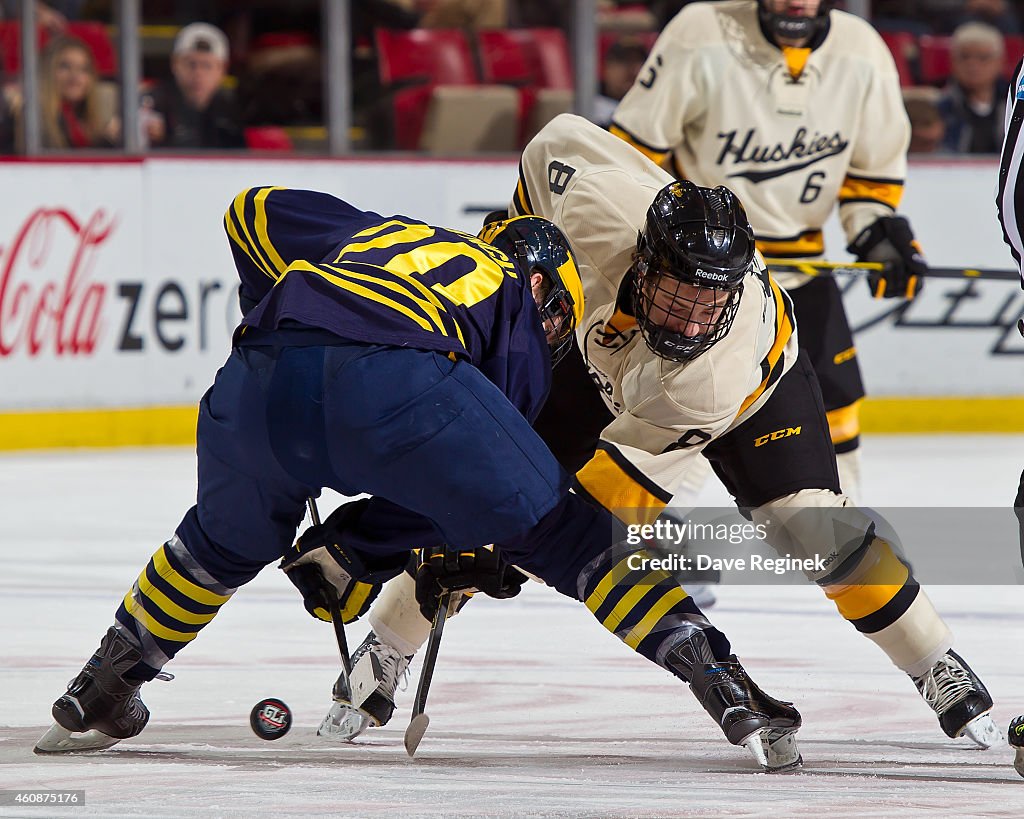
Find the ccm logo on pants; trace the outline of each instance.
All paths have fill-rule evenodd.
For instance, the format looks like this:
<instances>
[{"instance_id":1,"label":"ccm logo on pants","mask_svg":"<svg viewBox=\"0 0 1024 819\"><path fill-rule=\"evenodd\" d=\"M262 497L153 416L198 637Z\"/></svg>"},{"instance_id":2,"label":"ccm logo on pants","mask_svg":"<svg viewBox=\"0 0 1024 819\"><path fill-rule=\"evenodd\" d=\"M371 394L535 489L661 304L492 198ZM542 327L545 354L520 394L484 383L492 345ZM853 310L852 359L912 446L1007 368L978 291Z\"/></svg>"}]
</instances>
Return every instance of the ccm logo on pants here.
<instances>
[{"instance_id":1,"label":"ccm logo on pants","mask_svg":"<svg viewBox=\"0 0 1024 819\"><path fill-rule=\"evenodd\" d=\"M769 442L778 440L801 434L802 426L797 426L779 430L759 437L754 440L754 446L759 447Z\"/></svg>"}]
</instances>

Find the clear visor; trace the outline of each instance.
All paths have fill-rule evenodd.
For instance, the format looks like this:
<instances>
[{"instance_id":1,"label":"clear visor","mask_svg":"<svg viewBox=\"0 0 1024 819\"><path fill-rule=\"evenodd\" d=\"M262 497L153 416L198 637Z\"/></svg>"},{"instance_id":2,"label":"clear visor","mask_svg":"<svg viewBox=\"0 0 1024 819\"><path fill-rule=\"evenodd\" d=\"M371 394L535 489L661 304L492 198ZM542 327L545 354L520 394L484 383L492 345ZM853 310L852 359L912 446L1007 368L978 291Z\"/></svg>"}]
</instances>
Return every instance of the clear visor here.
<instances>
[{"instance_id":1,"label":"clear visor","mask_svg":"<svg viewBox=\"0 0 1024 819\"><path fill-rule=\"evenodd\" d=\"M557 363L571 347L575 325L572 300L564 288L551 286L550 280L545 277L542 283L532 288L548 346L551 351L552 363ZM539 272L543 273L535 269L534 274Z\"/></svg>"}]
</instances>

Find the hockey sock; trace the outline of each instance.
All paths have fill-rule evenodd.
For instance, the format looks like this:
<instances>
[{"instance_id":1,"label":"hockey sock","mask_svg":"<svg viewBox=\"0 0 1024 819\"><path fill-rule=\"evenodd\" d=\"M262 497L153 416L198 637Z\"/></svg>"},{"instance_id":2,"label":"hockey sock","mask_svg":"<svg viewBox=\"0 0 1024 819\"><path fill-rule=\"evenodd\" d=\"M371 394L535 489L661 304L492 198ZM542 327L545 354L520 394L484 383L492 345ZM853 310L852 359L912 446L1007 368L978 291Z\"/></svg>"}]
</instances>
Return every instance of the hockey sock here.
<instances>
[{"instance_id":1,"label":"hockey sock","mask_svg":"<svg viewBox=\"0 0 1024 819\"><path fill-rule=\"evenodd\" d=\"M823 586L827 597L835 603L841 615L857 629L881 648L898 668L913 676L919 676L950 648L953 637L925 593L920 588L907 566L896 555L886 541L876 537L856 558L857 564L844 573L841 581Z\"/></svg>"},{"instance_id":2,"label":"hockey sock","mask_svg":"<svg viewBox=\"0 0 1024 819\"><path fill-rule=\"evenodd\" d=\"M202 627L211 621L235 590L218 583L194 560L178 537L174 536L155 552L118 609L115 618L120 630L134 636L142 651L142 661L125 676L148 681L183 647L197 636Z\"/></svg>"},{"instance_id":3,"label":"hockey sock","mask_svg":"<svg viewBox=\"0 0 1024 819\"><path fill-rule=\"evenodd\" d=\"M386 584L374 604L368 616L370 626L380 641L391 646L404 656L410 656L416 653L420 647L426 643L432 624L424 618L420 611L415 594L415 581L407 572L403 572Z\"/></svg>"},{"instance_id":4,"label":"hockey sock","mask_svg":"<svg viewBox=\"0 0 1024 819\"><path fill-rule=\"evenodd\" d=\"M850 451L837 453L836 460L842 492L846 495L855 503L859 503L861 494L861 464L860 451L859 447Z\"/></svg>"},{"instance_id":5,"label":"hockey sock","mask_svg":"<svg viewBox=\"0 0 1024 819\"><path fill-rule=\"evenodd\" d=\"M860 503L861 491L861 475L859 446L860 426L859 417L860 399L847 406L828 411L827 416L831 437L836 454L836 459L842 492L852 499L856 503Z\"/></svg>"},{"instance_id":6,"label":"hockey sock","mask_svg":"<svg viewBox=\"0 0 1024 819\"><path fill-rule=\"evenodd\" d=\"M585 568L578 578L578 596L603 626L638 653L687 681L688 668L666 665L666 656L671 650L700 633L716 659L727 659L732 651L727 638L707 620L699 608L671 574L659 569L650 570L648 562L654 555L642 549L626 550L618 547L607 550Z\"/></svg>"}]
</instances>

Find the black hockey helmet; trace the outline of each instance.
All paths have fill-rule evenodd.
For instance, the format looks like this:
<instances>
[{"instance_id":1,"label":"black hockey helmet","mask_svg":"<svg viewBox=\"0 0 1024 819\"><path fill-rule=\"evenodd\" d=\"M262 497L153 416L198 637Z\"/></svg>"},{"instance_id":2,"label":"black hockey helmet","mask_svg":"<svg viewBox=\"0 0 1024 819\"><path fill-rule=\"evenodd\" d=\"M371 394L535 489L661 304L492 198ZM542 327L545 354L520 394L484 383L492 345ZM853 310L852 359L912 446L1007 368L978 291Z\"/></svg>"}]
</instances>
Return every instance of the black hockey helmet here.
<instances>
[{"instance_id":1,"label":"black hockey helmet","mask_svg":"<svg viewBox=\"0 0 1024 819\"><path fill-rule=\"evenodd\" d=\"M817 13L813 16L773 12L768 7L767 0L757 0L759 20L764 30L770 34L775 42L781 39L801 41L810 41L826 26L829 13L835 4L829 0L821 0Z\"/></svg>"},{"instance_id":2,"label":"black hockey helmet","mask_svg":"<svg viewBox=\"0 0 1024 819\"><path fill-rule=\"evenodd\" d=\"M755 248L754 236L743 208L736 196L726 187L705 188L684 180L671 183L660 191L648 210L644 229L639 235L632 268L634 307L637 322L646 343L659 357L678 362L692 360L709 349L727 334L737 314L744 280L754 258Z\"/></svg>"},{"instance_id":3,"label":"black hockey helmet","mask_svg":"<svg viewBox=\"0 0 1024 819\"><path fill-rule=\"evenodd\" d=\"M479 238L498 249L515 262L520 271L528 276L538 271L544 279L542 298L538 308L548 339L553 364L557 363L570 349L575 328L582 319L584 300L581 277L569 241L558 227L548 220L534 216L520 216L487 224L480 232Z\"/></svg>"}]
</instances>

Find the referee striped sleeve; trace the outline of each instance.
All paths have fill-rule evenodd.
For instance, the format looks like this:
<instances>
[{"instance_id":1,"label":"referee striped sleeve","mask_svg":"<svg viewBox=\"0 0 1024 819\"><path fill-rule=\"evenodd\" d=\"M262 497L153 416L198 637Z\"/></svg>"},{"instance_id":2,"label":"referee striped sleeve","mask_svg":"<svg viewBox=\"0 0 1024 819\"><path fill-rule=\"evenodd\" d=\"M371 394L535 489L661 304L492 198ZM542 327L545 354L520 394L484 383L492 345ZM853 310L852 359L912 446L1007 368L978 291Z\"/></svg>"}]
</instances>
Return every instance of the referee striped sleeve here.
<instances>
[{"instance_id":1,"label":"referee striped sleeve","mask_svg":"<svg viewBox=\"0 0 1024 819\"><path fill-rule=\"evenodd\" d=\"M1022 235L1024 216L1024 169L1021 164L1024 153L1024 140L1021 133L1024 122L1024 59L1018 63L1014 72L1014 81L1010 88L1007 101L1006 132L1001 154L998 182L997 205L1004 240L1010 248L1019 270L1024 256L1024 239Z\"/></svg>"}]
</instances>

